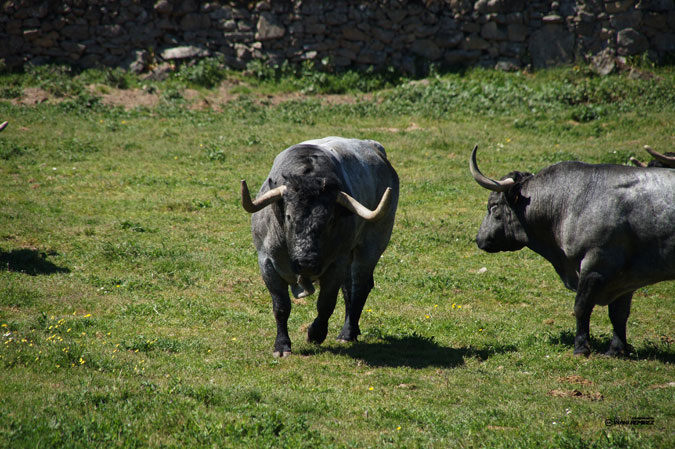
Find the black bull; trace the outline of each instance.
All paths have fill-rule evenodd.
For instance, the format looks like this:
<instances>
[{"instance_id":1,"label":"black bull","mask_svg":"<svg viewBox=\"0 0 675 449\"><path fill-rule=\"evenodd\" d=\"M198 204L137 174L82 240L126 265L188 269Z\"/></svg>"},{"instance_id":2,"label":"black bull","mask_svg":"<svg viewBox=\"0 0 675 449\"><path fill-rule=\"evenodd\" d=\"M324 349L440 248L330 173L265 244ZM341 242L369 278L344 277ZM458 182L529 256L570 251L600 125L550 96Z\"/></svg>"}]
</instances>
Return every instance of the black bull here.
<instances>
[{"instance_id":1,"label":"black bull","mask_svg":"<svg viewBox=\"0 0 675 449\"><path fill-rule=\"evenodd\" d=\"M645 144L644 148L653 158L650 162L646 164L633 157L630 158L630 162L634 165L641 167L652 167L671 168L675 168L675 153L671 152L666 153L662 154L654 150L649 146Z\"/></svg>"},{"instance_id":2,"label":"black bull","mask_svg":"<svg viewBox=\"0 0 675 449\"><path fill-rule=\"evenodd\" d=\"M346 311L345 322L337 340L354 341L360 333L359 321L367 296L374 285L373 272L378 261L388 244L393 227L398 198L398 176L387 159L384 148L375 141L330 137L296 144L280 153L275 159L271 170L255 200L251 199L246 183L242 180L242 206L252 214L252 232L261 274L273 301L273 310L277 326L274 356L286 356L292 352L287 326L291 306L289 287L296 297L310 296L314 291L314 282L321 286L317 302L317 317L308 329L308 341L319 344L326 338L328 321L334 310L338 291L342 288Z\"/></svg>"},{"instance_id":3,"label":"black bull","mask_svg":"<svg viewBox=\"0 0 675 449\"><path fill-rule=\"evenodd\" d=\"M662 281L675 279L675 170L660 168L641 168L607 164L593 165L576 162L564 162L547 167L536 174L517 172L510 173L500 181L487 178L477 169L475 147L470 162L470 169L475 180L482 186L493 191L488 198L488 212L481 225L476 238L479 248L489 252L512 251L527 247L546 258L554 267L566 287L577 292L574 309L577 325L574 354L586 355L590 354L589 335L590 316L595 305L607 305L613 328L613 336L607 355L619 355L627 352L626 326L635 289Z\"/></svg>"}]
</instances>

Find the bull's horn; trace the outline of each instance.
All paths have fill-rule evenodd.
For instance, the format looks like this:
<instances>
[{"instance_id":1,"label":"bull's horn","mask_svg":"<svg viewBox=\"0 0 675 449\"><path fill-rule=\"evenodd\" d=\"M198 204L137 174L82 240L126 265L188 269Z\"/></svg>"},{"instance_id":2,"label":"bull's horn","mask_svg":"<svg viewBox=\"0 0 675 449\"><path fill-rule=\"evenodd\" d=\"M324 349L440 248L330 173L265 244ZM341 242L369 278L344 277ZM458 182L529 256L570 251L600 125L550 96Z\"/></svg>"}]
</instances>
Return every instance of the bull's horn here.
<instances>
[{"instance_id":1,"label":"bull's horn","mask_svg":"<svg viewBox=\"0 0 675 449\"><path fill-rule=\"evenodd\" d=\"M638 167L647 167L647 165L634 157L630 157L629 161L634 165Z\"/></svg>"},{"instance_id":2,"label":"bull's horn","mask_svg":"<svg viewBox=\"0 0 675 449\"><path fill-rule=\"evenodd\" d=\"M491 179L483 175L477 167L476 156L478 145L476 145L472 152L470 162L470 170L473 177L479 185L487 189L498 192L503 192L507 190L516 183L512 178L507 178L503 180L499 181Z\"/></svg>"},{"instance_id":3,"label":"bull's horn","mask_svg":"<svg viewBox=\"0 0 675 449\"><path fill-rule=\"evenodd\" d=\"M4 130L7 126L8 125L8 121L6 121L0 124L0 131Z\"/></svg>"},{"instance_id":4,"label":"bull's horn","mask_svg":"<svg viewBox=\"0 0 675 449\"><path fill-rule=\"evenodd\" d=\"M669 167L675 167L675 156L667 156L663 154L657 152L647 145L645 145L644 148L648 153L665 165Z\"/></svg>"},{"instance_id":5,"label":"bull's horn","mask_svg":"<svg viewBox=\"0 0 675 449\"><path fill-rule=\"evenodd\" d=\"M245 210L250 213L254 213L260 210L281 198L286 190L286 186L282 185L267 192L258 198L252 200L245 180L241 180L241 193L242 205Z\"/></svg>"},{"instance_id":6,"label":"bull's horn","mask_svg":"<svg viewBox=\"0 0 675 449\"><path fill-rule=\"evenodd\" d=\"M337 202L344 207L357 215L367 221L375 221L383 217L389 208L391 193L392 188L388 187L384 193L376 209L372 211L363 205L354 198L342 191L339 192L337 198Z\"/></svg>"}]
</instances>

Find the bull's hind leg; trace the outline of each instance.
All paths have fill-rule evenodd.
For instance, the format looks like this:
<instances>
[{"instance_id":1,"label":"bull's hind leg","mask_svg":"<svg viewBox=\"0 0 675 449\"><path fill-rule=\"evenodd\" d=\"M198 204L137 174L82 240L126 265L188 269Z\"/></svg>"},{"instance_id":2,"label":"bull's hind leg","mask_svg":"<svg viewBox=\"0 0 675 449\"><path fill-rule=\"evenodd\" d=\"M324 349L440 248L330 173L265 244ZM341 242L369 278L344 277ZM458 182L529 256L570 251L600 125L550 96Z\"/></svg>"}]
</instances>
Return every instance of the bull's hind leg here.
<instances>
[{"instance_id":1,"label":"bull's hind leg","mask_svg":"<svg viewBox=\"0 0 675 449\"><path fill-rule=\"evenodd\" d=\"M595 305L595 297L602 289L605 284L604 279L599 273L591 272L581 276L580 278L576 296L574 310L577 326L574 344L574 355L586 356L590 355L591 350L590 345L590 319L592 311Z\"/></svg>"},{"instance_id":2,"label":"bull's hind leg","mask_svg":"<svg viewBox=\"0 0 675 449\"><path fill-rule=\"evenodd\" d=\"M608 305L609 316L613 326L613 337L609 349L605 354L611 356L620 356L626 354L629 350L629 346L626 337L626 324L629 316L633 292L618 298L613 302Z\"/></svg>"}]
</instances>

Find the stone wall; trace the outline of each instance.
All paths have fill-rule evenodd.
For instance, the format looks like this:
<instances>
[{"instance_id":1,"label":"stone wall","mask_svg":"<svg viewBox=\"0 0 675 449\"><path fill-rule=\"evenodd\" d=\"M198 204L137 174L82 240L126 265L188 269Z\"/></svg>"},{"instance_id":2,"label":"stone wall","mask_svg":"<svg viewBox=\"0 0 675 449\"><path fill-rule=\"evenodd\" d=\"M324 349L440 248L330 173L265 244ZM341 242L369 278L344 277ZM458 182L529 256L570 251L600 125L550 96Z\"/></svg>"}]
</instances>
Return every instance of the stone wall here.
<instances>
[{"instance_id":1,"label":"stone wall","mask_svg":"<svg viewBox=\"0 0 675 449\"><path fill-rule=\"evenodd\" d=\"M193 0L64 0L60 1L28 0L0 0L0 59L9 67L30 63L58 62L80 67L119 66L142 72L149 64L169 60L221 56L229 67L241 69L254 58L274 63L312 61L333 68L392 67L410 73L429 63L444 65L477 65L513 69L530 65L537 68L584 59L600 53L623 56L648 54L654 60L670 60L675 53L675 0L583 0L535 1L513 0L402 0L326 1L314 0L220 1L200 2Z\"/></svg>"}]
</instances>

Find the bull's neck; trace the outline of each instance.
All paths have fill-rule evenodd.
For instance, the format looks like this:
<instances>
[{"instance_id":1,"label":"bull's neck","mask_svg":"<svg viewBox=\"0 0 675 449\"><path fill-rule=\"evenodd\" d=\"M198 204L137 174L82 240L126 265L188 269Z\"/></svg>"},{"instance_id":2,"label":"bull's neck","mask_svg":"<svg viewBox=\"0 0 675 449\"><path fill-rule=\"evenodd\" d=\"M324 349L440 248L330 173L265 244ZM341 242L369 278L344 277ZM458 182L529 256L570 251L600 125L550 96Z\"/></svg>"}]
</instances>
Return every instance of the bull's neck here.
<instances>
[{"instance_id":1,"label":"bull's neck","mask_svg":"<svg viewBox=\"0 0 675 449\"><path fill-rule=\"evenodd\" d=\"M561 225L568 208L568 195L563 191L565 187L558 187L554 189L549 186L543 186L536 182L528 182L521 190L522 201L527 202L522 212L528 240L527 246L547 259L555 265L560 257L559 250L561 246Z\"/></svg>"}]
</instances>

